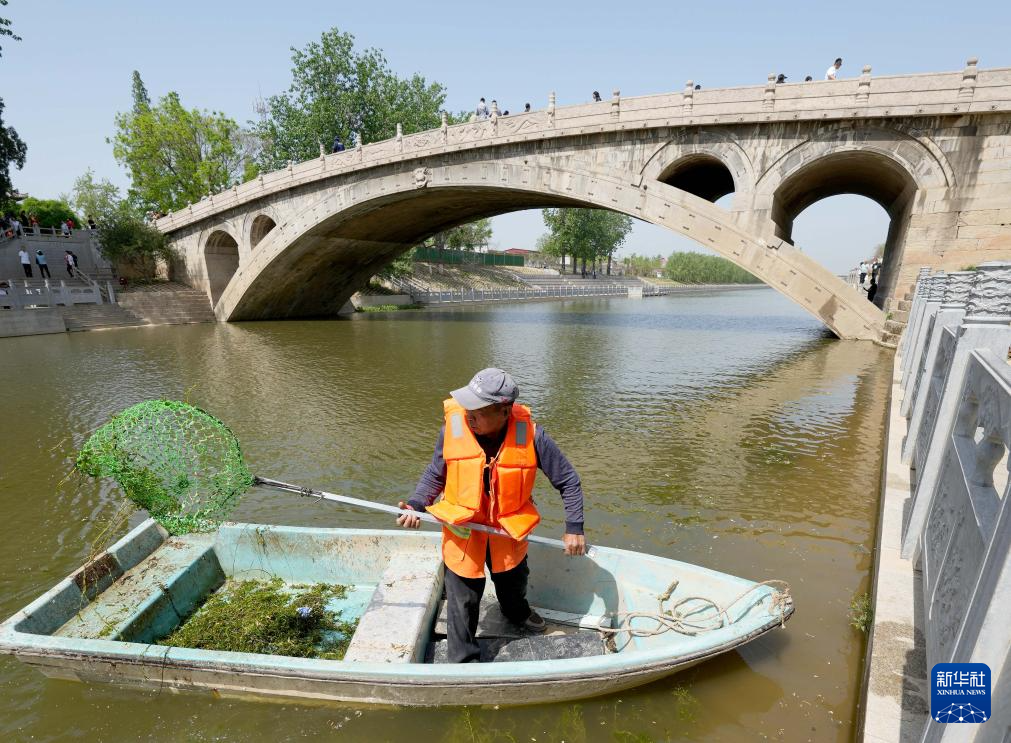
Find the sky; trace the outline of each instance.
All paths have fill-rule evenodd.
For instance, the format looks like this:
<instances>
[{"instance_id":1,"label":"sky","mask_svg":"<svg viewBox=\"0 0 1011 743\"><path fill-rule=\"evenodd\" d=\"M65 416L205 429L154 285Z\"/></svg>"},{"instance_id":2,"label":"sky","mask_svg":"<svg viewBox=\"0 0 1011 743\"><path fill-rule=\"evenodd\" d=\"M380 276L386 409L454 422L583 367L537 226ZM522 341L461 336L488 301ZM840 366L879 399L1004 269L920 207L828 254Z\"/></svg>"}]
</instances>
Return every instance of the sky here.
<instances>
[{"instance_id":1,"label":"sky","mask_svg":"<svg viewBox=\"0 0 1011 743\"><path fill-rule=\"evenodd\" d=\"M139 70L153 99L176 90L186 106L221 111L242 123L254 118L254 101L286 89L290 82L290 46L303 47L333 25L355 35L359 46L382 48L393 70L404 76L418 72L448 88L447 110L471 109L479 97L497 100L502 108L518 110L528 101L539 109L554 90L560 105L587 101L593 89L630 96L681 90L689 78L708 88L764 84L769 72L784 73L792 80L821 76L835 57L844 57L841 76L856 76L865 63L878 75L960 70L969 56L978 56L982 67L1011 67L1011 4L1005 0L980 0L968 6L953 2L801 3L756 2L686 3L669 0L639 0L635 4L514 0L508 3L446 2L373 2L221 0L154 2L143 0L50 1L14 0L0 10L24 41L1 40L0 93L5 102L4 124L15 128L29 147L25 168L11 174L18 190L46 199L69 191L76 177L89 168L125 189L129 175L115 163L110 143L115 113L129 109L131 71ZM796 219L794 242L837 273L847 270L884 240L889 219L881 207L860 196L840 195L815 203ZM495 217L493 246L531 248L544 229L539 210ZM690 239L639 221L619 253L668 254L674 250L701 250Z\"/></svg>"}]
</instances>

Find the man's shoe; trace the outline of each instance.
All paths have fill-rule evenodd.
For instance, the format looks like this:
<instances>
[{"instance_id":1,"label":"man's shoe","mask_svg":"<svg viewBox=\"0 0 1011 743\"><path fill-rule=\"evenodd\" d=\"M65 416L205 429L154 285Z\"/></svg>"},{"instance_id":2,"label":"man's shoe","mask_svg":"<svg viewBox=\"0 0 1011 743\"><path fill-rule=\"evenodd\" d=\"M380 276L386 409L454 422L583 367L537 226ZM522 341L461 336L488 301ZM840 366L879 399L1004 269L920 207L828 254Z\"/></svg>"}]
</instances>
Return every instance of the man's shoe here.
<instances>
[{"instance_id":1,"label":"man's shoe","mask_svg":"<svg viewBox=\"0 0 1011 743\"><path fill-rule=\"evenodd\" d=\"M536 611L531 610L530 614L523 624L522 626L526 631L537 634L542 633L546 630L546 622Z\"/></svg>"}]
</instances>

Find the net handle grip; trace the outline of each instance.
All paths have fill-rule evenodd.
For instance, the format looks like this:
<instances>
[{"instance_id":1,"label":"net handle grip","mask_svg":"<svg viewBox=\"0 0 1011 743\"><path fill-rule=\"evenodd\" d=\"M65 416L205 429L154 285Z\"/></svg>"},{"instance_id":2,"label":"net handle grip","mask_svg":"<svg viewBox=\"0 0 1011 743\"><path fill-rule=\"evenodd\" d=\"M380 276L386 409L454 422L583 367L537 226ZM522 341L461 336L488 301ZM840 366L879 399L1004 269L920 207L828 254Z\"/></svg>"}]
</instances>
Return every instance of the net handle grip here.
<instances>
[{"instance_id":1,"label":"net handle grip","mask_svg":"<svg viewBox=\"0 0 1011 743\"><path fill-rule=\"evenodd\" d=\"M309 488L269 478L254 476L254 484L321 500L340 503L397 515L411 515L427 523L443 526L444 523L428 512L401 509L395 506ZM488 525L471 522L467 522L453 526L513 538L505 531ZM561 549L565 548L564 543L560 540L528 534L524 541L542 544ZM592 548L588 544L584 555L592 557Z\"/></svg>"}]
</instances>

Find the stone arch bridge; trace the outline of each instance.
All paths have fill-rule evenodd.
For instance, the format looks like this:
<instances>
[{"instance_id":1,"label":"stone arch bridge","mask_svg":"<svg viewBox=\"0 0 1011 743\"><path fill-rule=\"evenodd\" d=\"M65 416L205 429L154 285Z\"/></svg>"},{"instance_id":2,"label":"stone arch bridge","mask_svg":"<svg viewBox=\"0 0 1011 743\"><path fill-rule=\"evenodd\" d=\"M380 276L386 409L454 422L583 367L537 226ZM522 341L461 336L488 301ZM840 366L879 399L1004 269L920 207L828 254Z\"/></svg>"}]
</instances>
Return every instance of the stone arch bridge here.
<instances>
[{"instance_id":1,"label":"stone arch bridge","mask_svg":"<svg viewBox=\"0 0 1011 743\"><path fill-rule=\"evenodd\" d=\"M180 256L174 276L207 292L218 319L227 321L331 315L382 266L434 233L475 219L527 208L581 205L615 210L678 232L738 264L815 315L841 338L881 340L890 300L901 299L921 265L954 269L1011 254L1011 68L980 70L972 59L961 72L872 78L868 67L858 79L777 85L725 89L695 90L690 81L681 92L623 99L618 92L602 102L556 108L552 95L546 109L424 131L295 164L204 199L157 221ZM890 215L877 307L790 242L793 221L809 204L842 192L860 194L877 201ZM728 210L712 203L732 192Z\"/></svg>"}]
</instances>

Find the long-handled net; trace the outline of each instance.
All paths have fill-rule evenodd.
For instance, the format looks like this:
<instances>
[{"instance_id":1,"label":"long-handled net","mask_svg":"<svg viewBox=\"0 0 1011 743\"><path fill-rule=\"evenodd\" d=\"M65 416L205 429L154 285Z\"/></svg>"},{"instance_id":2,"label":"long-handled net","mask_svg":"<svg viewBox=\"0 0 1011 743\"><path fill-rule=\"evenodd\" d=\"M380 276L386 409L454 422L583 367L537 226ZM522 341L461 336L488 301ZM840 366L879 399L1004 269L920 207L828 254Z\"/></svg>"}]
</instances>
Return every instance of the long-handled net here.
<instances>
[{"instance_id":1,"label":"long-handled net","mask_svg":"<svg viewBox=\"0 0 1011 743\"><path fill-rule=\"evenodd\" d=\"M408 513L430 523L442 523L429 513L405 511L393 506L326 492L253 475L244 462L239 442L227 425L205 411L183 402L167 400L153 400L134 405L117 414L91 436L78 454L76 468L89 476L115 478L131 502L145 510L172 534L211 530L217 527L251 486L257 485L315 498L399 515ZM461 527L507 536L506 532L486 525L467 523ZM558 541L528 535L527 540L560 545Z\"/></svg>"},{"instance_id":2,"label":"long-handled net","mask_svg":"<svg viewBox=\"0 0 1011 743\"><path fill-rule=\"evenodd\" d=\"M238 440L224 423L202 410L186 403L168 400L153 400L131 406L112 418L89 438L77 456L76 468L89 476L115 478L131 502L145 510L172 534L213 529L236 504L240 496L254 484L255 478L245 465Z\"/></svg>"}]
</instances>

